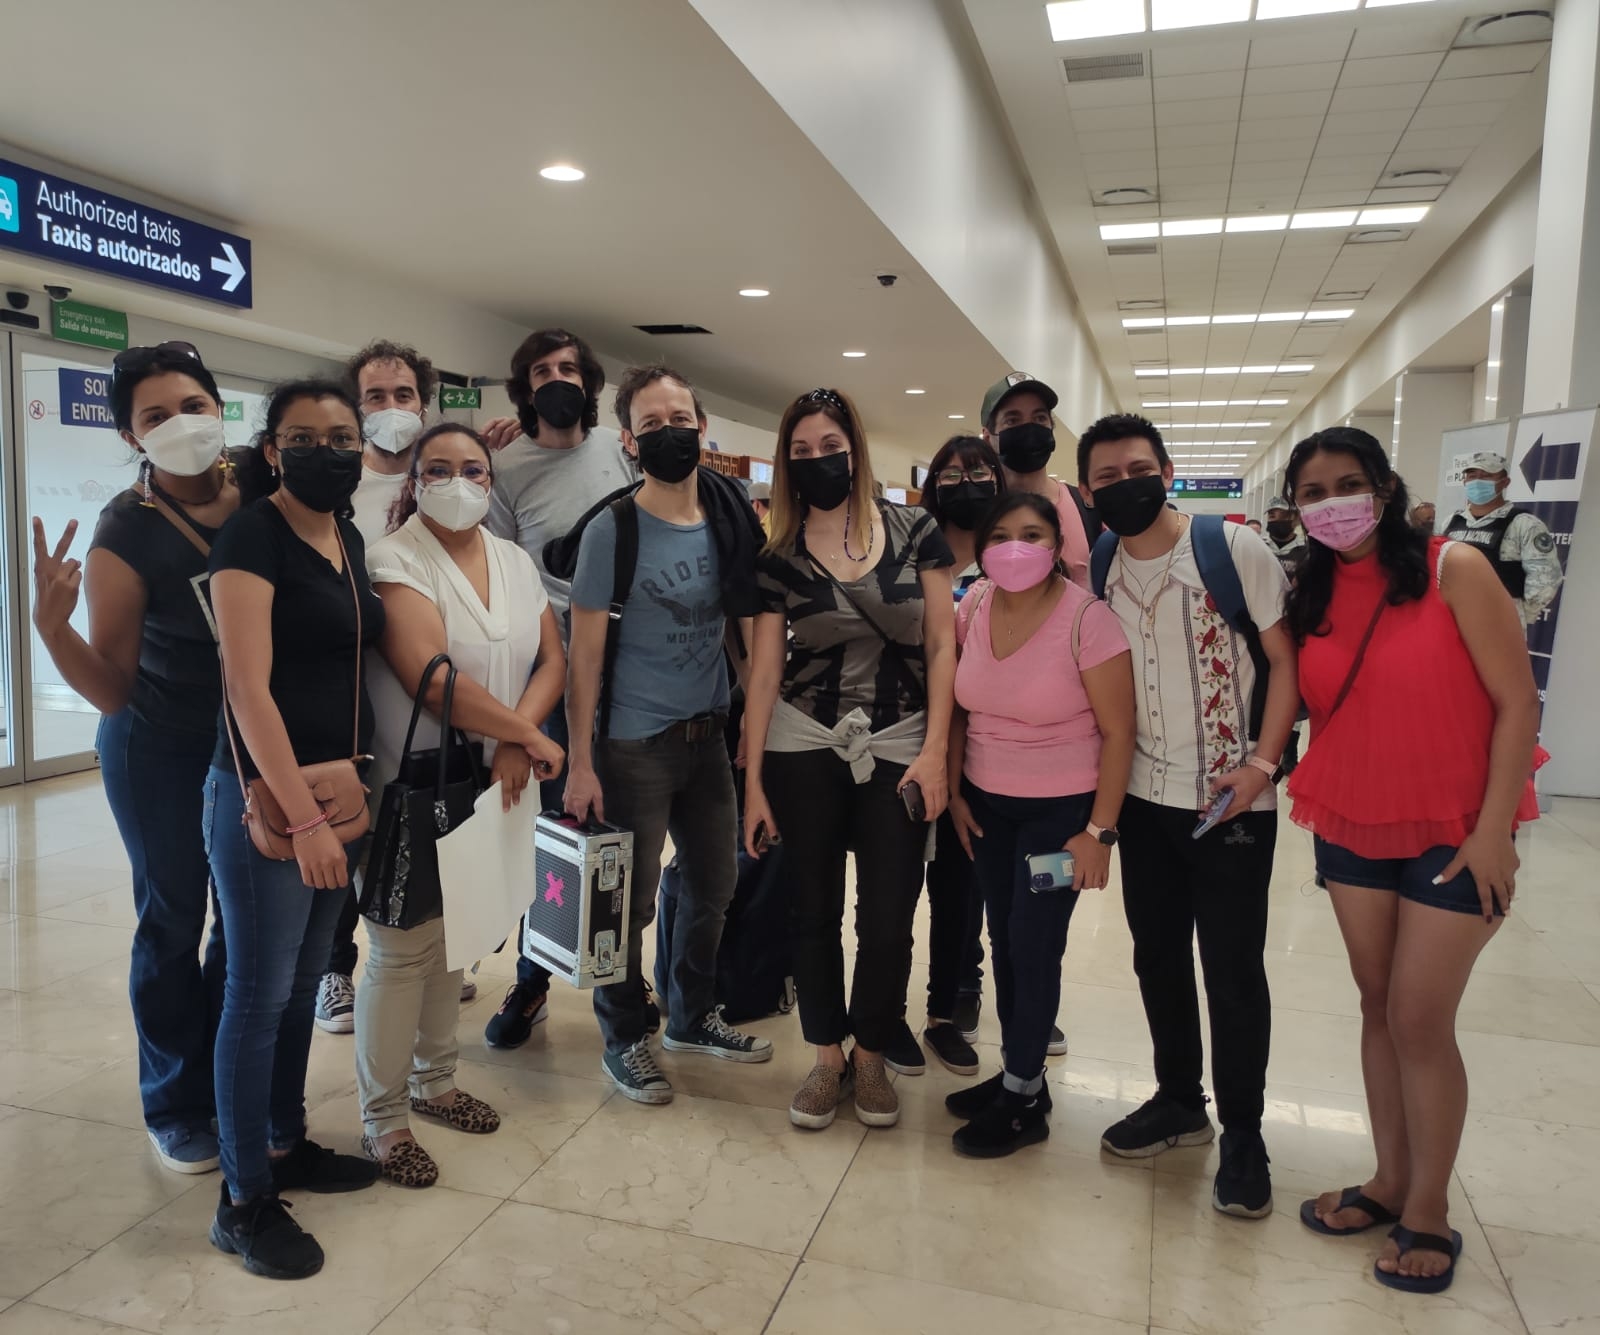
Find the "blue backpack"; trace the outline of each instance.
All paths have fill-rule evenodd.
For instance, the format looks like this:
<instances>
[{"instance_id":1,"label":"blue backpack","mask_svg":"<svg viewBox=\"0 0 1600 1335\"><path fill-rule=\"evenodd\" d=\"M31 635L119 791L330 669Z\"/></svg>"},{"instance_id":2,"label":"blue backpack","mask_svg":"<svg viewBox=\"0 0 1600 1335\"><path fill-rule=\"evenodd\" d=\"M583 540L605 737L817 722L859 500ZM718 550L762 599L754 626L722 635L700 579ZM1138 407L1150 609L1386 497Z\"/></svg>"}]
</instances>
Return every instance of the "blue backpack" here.
<instances>
[{"instance_id":1,"label":"blue backpack","mask_svg":"<svg viewBox=\"0 0 1600 1335\"><path fill-rule=\"evenodd\" d=\"M1196 515L1191 518L1190 535L1198 569L1205 587L1229 627L1243 638L1256 674L1249 707L1248 738L1258 740L1265 707L1270 665L1261 646L1259 631L1249 613L1243 589L1228 543L1223 517L1215 515ZM1119 543L1117 535L1105 530L1096 541L1091 553L1090 570L1093 593L1102 599Z\"/></svg>"}]
</instances>

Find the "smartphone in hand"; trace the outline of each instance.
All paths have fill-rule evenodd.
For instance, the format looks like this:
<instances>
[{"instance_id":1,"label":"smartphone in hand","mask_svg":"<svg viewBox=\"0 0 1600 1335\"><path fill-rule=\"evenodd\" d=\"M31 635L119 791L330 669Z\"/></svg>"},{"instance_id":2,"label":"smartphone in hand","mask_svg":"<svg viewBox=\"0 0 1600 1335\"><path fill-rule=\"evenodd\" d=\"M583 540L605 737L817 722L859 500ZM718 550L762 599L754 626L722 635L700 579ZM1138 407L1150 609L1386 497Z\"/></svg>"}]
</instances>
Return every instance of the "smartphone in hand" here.
<instances>
[{"instance_id":1,"label":"smartphone in hand","mask_svg":"<svg viewBox=\"0 0 1600 1335\"><path fill-rule=\"evenodd\" d=\"M1236 795L1236 790L1229 788L1222 791L1202 816L1201 821L1190 836L1197 841L1224 818Z\"/></svg>"},{"instance_id":2,"label":"smartphone in hand","mask_svg":"<svg viewBox=\"0 0 1600 1335\"><path fill-rule=\"evenodd\" d=\"M1063 848L1049 852L1031 855L1027 859L1028 873L1028 887L1031 893L1044 893L1072 888L1075 880L1075 857Z\"/></svg>"},{"instance_id":3,"label":"smartphone in hand","mask_svg":"<svg viewBox=\"0 0 1600 1335\"><path fill-rule=\"evenodd\" d=\"M915 781L910 781L899 790L909 818L916 822L925 822L927 818L926 805L920 785Z\"/></svg>"}]
</instances>

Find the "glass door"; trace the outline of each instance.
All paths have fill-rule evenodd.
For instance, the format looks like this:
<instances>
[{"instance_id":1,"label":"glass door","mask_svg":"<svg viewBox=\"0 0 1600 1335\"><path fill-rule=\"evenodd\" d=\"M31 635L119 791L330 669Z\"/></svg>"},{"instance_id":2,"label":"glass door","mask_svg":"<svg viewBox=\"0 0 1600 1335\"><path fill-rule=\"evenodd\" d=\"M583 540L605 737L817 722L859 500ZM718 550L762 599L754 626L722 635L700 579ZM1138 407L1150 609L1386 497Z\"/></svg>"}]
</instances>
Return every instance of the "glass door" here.
<instances>
[{"instance_id":1,"label":"glass door","mask_svg":"<svg viewBox=\"0 0 1600 1335\"><path fill-rule=\"evenodd\" d=\"M22 564L18 547L14 540L12 507L0 503L0 787L16 783L22 779L19 740L22 733L23 697L13 648L21 642L22 627L26 624L25 599L17 595L27 567ZM11 435L17 415L13 412L16 389L9 373L11 362L5 342L0 340L0 498L9 498L14 494L13 461L15 452Z\"/></svg>"}]
</instances>

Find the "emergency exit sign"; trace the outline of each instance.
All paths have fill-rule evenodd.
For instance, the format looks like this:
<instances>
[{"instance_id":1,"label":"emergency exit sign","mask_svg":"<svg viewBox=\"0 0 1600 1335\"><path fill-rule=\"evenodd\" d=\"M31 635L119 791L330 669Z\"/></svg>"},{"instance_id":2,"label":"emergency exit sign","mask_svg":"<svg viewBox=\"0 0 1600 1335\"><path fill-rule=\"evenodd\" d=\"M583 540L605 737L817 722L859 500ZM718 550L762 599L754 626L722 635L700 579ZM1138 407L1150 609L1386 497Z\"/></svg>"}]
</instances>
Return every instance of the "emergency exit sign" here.
<instances>
[{"instance_id":1,"label":"emergency exit sign","mask_svg":"<svg viewBox=\"0 0 1600 1335\"><path fill-rule=\"evenodd\" d=\"M51 304L52 332L56 339L92 347L116 350L127 349L129 342L128 319L126 313L73 301L58 301Z\"/></svg>"},{"instance_id":2,"label":"emergency exit sign","mask_svg":"<svg viewBox=\"0 0 1600 1335\"><path fill-rule=\"evenodd\" d=\"M440 391L440 409L481 409L481 390L477 388L450 386L441 386Z\"/></svg>"}]
</instances>

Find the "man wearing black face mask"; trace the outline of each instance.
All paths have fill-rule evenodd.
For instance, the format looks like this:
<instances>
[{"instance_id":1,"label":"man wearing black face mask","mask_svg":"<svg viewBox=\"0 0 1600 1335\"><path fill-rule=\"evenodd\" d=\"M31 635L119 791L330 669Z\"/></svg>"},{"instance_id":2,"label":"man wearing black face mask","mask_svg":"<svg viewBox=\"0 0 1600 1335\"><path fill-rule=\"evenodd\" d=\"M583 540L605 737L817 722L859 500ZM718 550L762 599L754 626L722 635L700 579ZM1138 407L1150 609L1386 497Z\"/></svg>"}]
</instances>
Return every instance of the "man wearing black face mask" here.
<instances>
[{"instance_id":1,"label":"man wearing black face mask","mask_svg":"<svg viewBox=\"0 0 1600 1335\"><path fill-rule=\"evenodd\" d=\"M616 431L597 425L605 372L584 340L563 329L545 329L528 336L513 355L506 389L519 414L516 419L495 419L486 424L483 433L498 453L487 528L495 535L515 541L532 555L564 636L568 629L569 581L552 575L542 557L546 544L565 535L593 504L637 478L635 466ZM519 958L517 983L485 1030L488 1045L507 1048L519 1047L546 1016L549 972L526 958ZM546 809L560 807L562 782L559 776L541 784L540 802ZM563 748L567 743L564 711L558 707L547 720L546 733Z\"/></svg>"},{"instance_id":2,"label":"man wearing black face mask","mask_svg":"<svg viewBox=\"0 0 1600 1335\"><path fill-rule=\"evenodd\" d=\"M1116 539L1102 538L1093 557L1094 577L1134 648L1137 748L1119 827L1123 902L1134 946L1134 963L1152 1039L1158 1090L1153 1098L1105 1131L1101 1147L1121 1157L1146 1158L1172 1148L1208 1143L1214 1134L1203 1090L1204 1063L1192 947L1197 936L1211 1024L1213 1087L1224 1132L1212 1203L1221 1212L1258 1219L1272 1210L1270 1171L1261 1129L1272 1014L1263 957L1277 821L1275 785L1299 699L1294 646L1281 620L1287 581L1275 557L1248 529L1207 516L1185 516L1166 504L1174 470L1158 430L1141 416L1121 414L1101 419L1084 432L1077 451L1080 488ZM1222 819L1194 838L1203 813L1228 792L1232 795ZM1258 653L1267 681L1259 721L1255 717Z\"/></svg>"},{"instance_id":3,"label":"man wearing black face mask","mask_svg":"<svg viewBox=\"0 0 1600 1335\"><path fill-rule=\"evenodd\" d=\"M1283 497L1274 497L1269 502L1266 512L1266 537L1290 580L1294 580L1309 551L1306 539L1299 532L1292 509Z\"/></svg>"},{"instance_id":4,"label":"man wearing black face mask","mask_svg":"<svg viewBox=\"0 0 1600 1335\"><path fill-rule=\"evenodd\" d=\"M989 388L982 405L983 438L997 451L1004 467L1007 490L1035 492L1052 501L1060 516L1063 535L1062 559L1073 582L1088 588L1089 536L1093 520L1085 517L1071 488L1049 476L1047 468L1055 448L1053 412L1060 399L1052 388L1024 372L1012 372Z\"/></svg>"},{"instance_id":5,"label":"man wearing black face mask","mask_svg":"<svg viewBox=\"0 0 1600 1335\"><path fill-rule=\"evenodd\" d=\"M617 416L637 448L644 475L642 487L597 513L583 529L572 586L572 624L567 700L570 746L564 806L575 817L604 819L634 832L633 893L628 928L629 979L595 990L594 1006L605 1042L602 1068L626 1098L650 1105L668 1102L673 1090L651 1055L642 962L642 935L653 918L663 845L670 834L683 872L671 934L666 1049L745 1063L770 1060L771 1041L744 1035L726 1023L715 1000L717 950L736 882L737 809L724 737L730 696L724 641L741 676L756 602L751 585L746 606L732 606L718 542L696 472L707 421L693 387L665 366L630 370L617 391ZM753 511L739 506L749 558L760 536ZM615 622L610 614L614 592L626 580L628 591ZM617 569L631 548L632 568Z\"/></svg>"}]
</instances>

